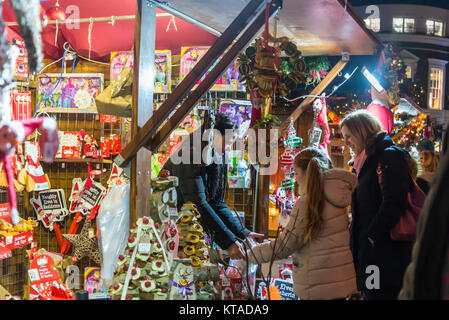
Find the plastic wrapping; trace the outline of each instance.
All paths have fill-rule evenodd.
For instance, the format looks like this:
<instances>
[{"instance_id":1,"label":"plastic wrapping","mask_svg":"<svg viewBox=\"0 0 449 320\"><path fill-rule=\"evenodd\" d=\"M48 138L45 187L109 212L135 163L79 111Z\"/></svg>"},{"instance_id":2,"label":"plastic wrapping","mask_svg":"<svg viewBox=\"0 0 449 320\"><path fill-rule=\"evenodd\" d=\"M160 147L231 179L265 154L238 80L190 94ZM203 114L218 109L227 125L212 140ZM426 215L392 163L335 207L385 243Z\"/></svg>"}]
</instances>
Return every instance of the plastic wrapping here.
<instances>
[{"instance_id":1,"label":"plastic wrapping","mask_svg":"<svg viewBox=\"0 0 449 320\"><path fill-rule=\"evenodd\" d=\"M98 240L99 244L99 249L102 255L101 270L101 276L103 281L103 285L106 286L112 282L113 274L116 268L119 255L124 252L129 234L129 219L130 185L128 184L116 186L111 188L103 200L97 216L97 228L99 232Z\"/></svg>"}]
</instances>

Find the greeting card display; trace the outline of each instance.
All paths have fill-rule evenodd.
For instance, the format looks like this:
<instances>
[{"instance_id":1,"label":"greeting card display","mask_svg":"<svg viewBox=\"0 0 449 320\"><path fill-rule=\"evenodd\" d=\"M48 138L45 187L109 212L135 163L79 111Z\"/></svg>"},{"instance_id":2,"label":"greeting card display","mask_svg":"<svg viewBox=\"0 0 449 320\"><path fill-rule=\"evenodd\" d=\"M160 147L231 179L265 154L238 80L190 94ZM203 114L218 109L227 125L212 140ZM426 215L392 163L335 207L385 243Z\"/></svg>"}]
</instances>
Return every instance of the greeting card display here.
<instances>
[{"instance_id":1,"label":"greeting card display","mask_svg":"<svg viewBox=\"0 0 449 320\"><path fill-rule=\"evenodd\" d=\"M31 118L31 91L21 91L23 90L12 89L10 92L10 101L12 108L13 116L13 120L22 120Z\"/></svg>"},{"instance_id":2,"label":"greeting card display","mask_svg":"<svg viewBox=\"0 0 449 320\"><path fill-rule=\"evenodd\" d=\"M171 50L155 50L155 74L154 93L171 93L171 75L172 69ZM110 76L111 80L115 80L119 75L125 66L133 67L134 57L133 51L124 51L120 52L111 52L111 65Z\"/></svg>"},{"instance_id":3,"label":"greeting card display","mask_svg":"<svg viewBox=\"0 0 449 320\"><path fill-rule=\"evenodd\" d=\"M55 157L58 158L79 159L81 155L82 143L81 139L79 137L79 133L75 132L59 131L58 133L60 142L59 149Z\"/></svg>"},{"instance_id":4,"label":"greeting card display","mask_svg":"<svg viewBox=\"0 0 449 320\"><path fill-rule=\"evenodd\" d=\"M22 40L14 39L13 42L13 50L15 58L14 76L18 79L27 79L29 76L28 53L26 49L25 44Z\"/></svg>"},{"instance_id":5,"label":"greeting card display","mask_svg":"<svg viewBox=\"0 0 449 320\"><path fill-rule=\"evenodd\" d=\"M79 199L71 202L71 212L80 212L84 215L91 214L91 210L96 206L99 205L104 196L106 195L107 189L97 182L92 180L91 179L88 186L86 182L89 180L85 180L82 184L82 188L79 194L77 196L75 190L75 197L73 194L74 190L72 190L71 198L76 197ZM76 184L79 188L81 185L80 180L73 181L73 188L76 188Z\"/></svg>"},{"instance_id":6,"label":"greeting card display","mask_svg":"<svg viewBox=\"0 0 449 320\"><path fill-rule=\"evenodd\" d=\"M48 300L73 300L74 296L70 289L66 285L62 284L54 261L49 254L42 254L36 256L30 263L30 267L28 271L30 282L30 298L33 300L37 299Z\"/></svg>"},{"instance_id":7,"label":"greeting card display","mask_svg":"<svg viewBox=\"0 0 449 320\"><path fill-rule=\"evenodd\" d=\"M86 111L96 111L95 97L104 89L104 74L82 74L74 73L72 74L63 74L59 84L56 86L60 78L60 74L48 74L47 77L40 77L37 81L37 104L41 103L39 109L45 111L57 111L63 109L79 110Z\"/></svg>"},{"instance_id":8,"label":"greeting card display","mask_svg":"<svg viewBox=\"0 0 449 320\"><path fill-rule=\"evenodd\" d=\"M220 91L245 91L243 84L240 84L238 80L239 79L238 64L234 61L231 65L212 87L211 90ZM206 53L210 47L181 47L181 57L180 80L183 80L186 76ZM213 68L220 61L219 59L215 63L209 70L201 79L195 86L194 88L201 83L201 82Z\"/></svg>"}]
</instances>

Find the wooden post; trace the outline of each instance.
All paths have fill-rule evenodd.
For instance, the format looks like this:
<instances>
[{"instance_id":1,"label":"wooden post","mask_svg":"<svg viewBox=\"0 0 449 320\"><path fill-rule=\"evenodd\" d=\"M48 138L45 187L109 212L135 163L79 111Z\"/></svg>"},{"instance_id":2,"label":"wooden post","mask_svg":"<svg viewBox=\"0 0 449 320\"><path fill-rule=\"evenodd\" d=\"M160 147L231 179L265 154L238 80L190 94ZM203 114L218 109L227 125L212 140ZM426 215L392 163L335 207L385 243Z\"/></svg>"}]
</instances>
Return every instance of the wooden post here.
<instances>
[{"instance_id":1,"label":"wooden post","mask_svg":"<svg viewBox=\"0 0 449 320\"><path fill-rule=\"evenodd\" d=\"M154 71L155 48L156 16L156 6L151 2L147 0L137 0L135 30L134 61L133 110L133 122L132 133L133 139L135 138L143 126L151 117L153 113L153 97L155 69ZM148 200L151 192L151 160L152 152L146 149L140 149L132 162L131 176L130 211L131 211L130 220L132 223L137 218L149 214Z\"/></svg>"},{"instance_id":2,"label":"wooden post","mask_svg":"<svg viewBox=\"0 0 449 320\"><path fill-rule=\"evenodd\" d=\"M347 61L340 60L332 69L320 83L313 89L310 95L315 96L319 96L327 87L337 76L343 69L347 65ZM298 118L309 104L313 102L317 98L311 97L306 97L301 103L284 122L280 125L280 135L282 135L288 128L290 124L290 120L292 117L294 122Z\"/></svg>"}]
</instances>

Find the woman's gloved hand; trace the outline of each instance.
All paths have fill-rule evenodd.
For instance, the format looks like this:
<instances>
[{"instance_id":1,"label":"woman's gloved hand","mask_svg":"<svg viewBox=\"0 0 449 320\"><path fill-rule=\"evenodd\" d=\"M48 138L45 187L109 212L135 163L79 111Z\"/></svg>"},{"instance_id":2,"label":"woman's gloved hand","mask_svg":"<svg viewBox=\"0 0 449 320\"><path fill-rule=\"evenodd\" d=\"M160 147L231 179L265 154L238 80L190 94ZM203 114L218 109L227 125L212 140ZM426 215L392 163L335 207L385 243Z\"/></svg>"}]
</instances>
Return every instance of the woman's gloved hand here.
<instances>
[{"instance_id":1,"label":"woman's gloved hand","mask_svg":"<svg viewBox=\"0 0 449 320\"><path fill-rule=\"evenodd\" d=\"M244 259L245 257L245 255L241 245L236 242L234 242L227 250L228 253L231 259Z\"/></svg>"}]
</instances>

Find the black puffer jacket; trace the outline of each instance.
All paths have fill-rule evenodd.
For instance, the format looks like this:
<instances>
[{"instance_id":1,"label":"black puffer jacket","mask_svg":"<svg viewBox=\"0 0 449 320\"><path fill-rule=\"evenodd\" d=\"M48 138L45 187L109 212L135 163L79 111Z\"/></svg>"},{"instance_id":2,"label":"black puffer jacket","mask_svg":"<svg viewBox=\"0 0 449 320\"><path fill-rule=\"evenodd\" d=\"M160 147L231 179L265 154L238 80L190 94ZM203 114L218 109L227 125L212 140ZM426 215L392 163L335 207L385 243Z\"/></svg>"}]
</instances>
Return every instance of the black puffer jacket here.
<instances>
[{"instance_id":1,"label":"black puffer jacket","mask_svg":"<svg viewBox=\"0 0 449 320\"><path fill-rule=\"evenodd\" d=\"M380 290L399 291L406 267L410 261L412 242L400 242L391 240L389 233L399 220L400 216L404 214L407 204L407 196L410 186L410 178L408 166L404 157L409 155L393 145L391 138L384 134L380 134L374 144L366 151L367 158L358 176L358 184L352 196L352 211L351 238L350 243L356 269L358 289L362 291L366 290L365 284L367 276L373 274L366 270L368 266L373 265L379 267L380 277ZM382 192L379 185L377 171L378 163L381 163L382 177ZM374 246L369 242L368 237L374 240Z\"/></svg>"},{"instance_id":2,"label":"black puffer jacket","mask_svg":"<svg viewBox=\"0 0 449 320\"><path fill-rule=\"evenodd\" d=\"M449 126L446 124L441 157L433 182L423 207L418 224L417 233L417 239L413 248L412 260L407 269L404 279L404 283L399 299L430 300L438 300L447 297L448 293L447 285L443 286L442 272L449 269L449 262L446 258L449 242L449 212L448 208L449 188L449 149L448 145L449 139Z\"/></svg>"},{"instance_id":3,"label":"black puffer jacket","mask_svg":"<svg viewBox=\"0 0 449 320\"><path fill-rule=\"evenodd\" d=\"M215 171L217 164L212 164L208 166L201 164L193 164L193 155L199 152L191 143L190 148L190 164L174 164L171 158L168 159L163 169L169 170L172 175L178 177L179 181L179 186L177 187L178 207L187 202L192 202L197 206L201 215L200 222L203 227L211 237L222 249L226 249L238 239L236 237L243 239L251 232L241 224L224 202L221 188L217 189L219 194L212 194L207 188L210 184L210 173ZM227 171L227 165L218 165L218 171L223 173ZM177 157L182 158L182 145L177 152ZM224 174L220 174L220 177L224 178Z\"/></svg>"}]
</instances>

